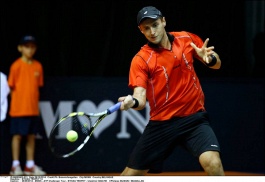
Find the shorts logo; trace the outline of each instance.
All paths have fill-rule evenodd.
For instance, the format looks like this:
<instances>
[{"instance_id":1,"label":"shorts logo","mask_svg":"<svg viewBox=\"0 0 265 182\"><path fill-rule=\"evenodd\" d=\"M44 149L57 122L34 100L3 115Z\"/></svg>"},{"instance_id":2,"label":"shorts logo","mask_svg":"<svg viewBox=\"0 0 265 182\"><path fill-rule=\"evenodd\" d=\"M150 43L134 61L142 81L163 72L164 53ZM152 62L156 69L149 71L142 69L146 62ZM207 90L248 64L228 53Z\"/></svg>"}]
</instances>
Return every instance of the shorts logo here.
<instances>
[{"instance_id":1,"label":"shorts logo","mask_svg":"<svg viewBox=\"0 0 265 182\"><path fill-rule=\"evenodd\" d=\"M210 145L213 147L219 147L216 145Z\"/></svg>"}]
</instances>

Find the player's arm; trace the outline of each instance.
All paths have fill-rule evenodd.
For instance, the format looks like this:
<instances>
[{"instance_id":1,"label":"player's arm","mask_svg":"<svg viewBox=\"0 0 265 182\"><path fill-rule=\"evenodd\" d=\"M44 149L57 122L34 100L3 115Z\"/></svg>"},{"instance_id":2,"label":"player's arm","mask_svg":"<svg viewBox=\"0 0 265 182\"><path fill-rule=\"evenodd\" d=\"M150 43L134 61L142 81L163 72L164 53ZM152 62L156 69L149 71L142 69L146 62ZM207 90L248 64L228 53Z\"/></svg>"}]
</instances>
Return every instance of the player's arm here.
<instances>
[{"instance_id":1,"label":"player's arm","mask_svg":"<svg viewBox=\"0 0 265 182\"><path fill-rule=\"evenodd\" d=\"M120 109L123 110L127 110L131 108L136 110L140 110L144 108L146 104L146 89L142 87L135 87L134 90L133 95L124 96L119 98L118 101L121 102L122 102Z\"/></svg>"}]
</instances>

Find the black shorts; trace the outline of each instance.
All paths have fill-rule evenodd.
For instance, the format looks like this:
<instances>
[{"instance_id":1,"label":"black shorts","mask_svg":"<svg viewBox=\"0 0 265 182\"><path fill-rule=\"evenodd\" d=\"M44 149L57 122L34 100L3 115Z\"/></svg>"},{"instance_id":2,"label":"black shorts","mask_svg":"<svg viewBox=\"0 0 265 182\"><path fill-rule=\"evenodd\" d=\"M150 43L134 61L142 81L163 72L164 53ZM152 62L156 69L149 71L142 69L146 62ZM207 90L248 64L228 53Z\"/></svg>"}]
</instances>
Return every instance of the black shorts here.
<instances>
[{"instance_id":1,"label":"black shorts","mask_svg":"<svg viewBox=\"0 0 265 182\"><path fill-rule=\"evenodd\" d=\"M37 134L38 130L39 124L40 121L38 116L31 116L29 117L11 117L11 121L10 132L13 136L15 134L24 135L33 134Z\"/></svg>"},{"instance_id":2,"label":"black shorts","mask_svg":"<svg viewBox=\"0 0 265 182\"><path fill-rule=\"evenodd\" d=\"M176 118L166 121L149 121L142 135L136 145L130 156L127 166L133 169L144 170L149 170L149 172L161 172L162 170L163 161L171 154L177 145L182 147L189 151L193 156L198 158L203 152L208 151L220 151L220 147L217 139L215 134L210 126L209 121L208 113L204 111L193 114L187 117L180 118Z\"/></svg>"}]
</instances>

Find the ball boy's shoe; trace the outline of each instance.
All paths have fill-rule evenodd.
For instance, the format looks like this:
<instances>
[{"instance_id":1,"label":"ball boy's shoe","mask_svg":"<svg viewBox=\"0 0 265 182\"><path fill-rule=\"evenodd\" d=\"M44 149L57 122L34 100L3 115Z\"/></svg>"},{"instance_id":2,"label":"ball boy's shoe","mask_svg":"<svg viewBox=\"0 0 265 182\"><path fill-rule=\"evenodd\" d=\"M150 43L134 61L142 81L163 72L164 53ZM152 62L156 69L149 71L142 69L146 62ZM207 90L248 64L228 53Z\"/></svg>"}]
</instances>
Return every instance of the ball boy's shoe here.
<instances>
[{"instance_id":1,"label":"ball boy's shoe","mask_svg":"<svg viewBox=\"0 0 265 182\"><path fill-rule=\"evenodd\" d=\"M36 165L31 168L29 168L25 167L24 172L25 175L46 175L46 172L42 170L42 168Z\"/></svg>"},{"instance_id":2,"label":"ball boy's shoe","mask_svg":"<svg viewBox=\"0 0 265 182\"><path fill-rule=\"evenodd\" d=\"M11 168L10 175L19 176L19 175L23 175L24 174L21 169L20 165L18 165L16 166Z\"/></svg>"}]
</instances>

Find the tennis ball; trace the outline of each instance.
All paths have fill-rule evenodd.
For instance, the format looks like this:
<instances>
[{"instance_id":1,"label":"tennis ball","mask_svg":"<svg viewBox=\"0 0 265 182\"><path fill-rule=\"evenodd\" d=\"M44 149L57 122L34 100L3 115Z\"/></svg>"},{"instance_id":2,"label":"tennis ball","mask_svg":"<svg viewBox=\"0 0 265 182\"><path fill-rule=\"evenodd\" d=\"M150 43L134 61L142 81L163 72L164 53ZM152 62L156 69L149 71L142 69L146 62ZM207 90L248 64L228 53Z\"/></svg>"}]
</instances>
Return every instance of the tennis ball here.
<instances>
[{"instance_id":1,"label":"tennis ball","mask_svg":"<svg viewBox=\"0 0 265 182\"><path fill-rule=\"evenodd\" d=\"M78 139L78 135L76 131L72 130L71 130L67 132L66 137L69 142L74 142Z\"/></svg>"}]
</instances>

